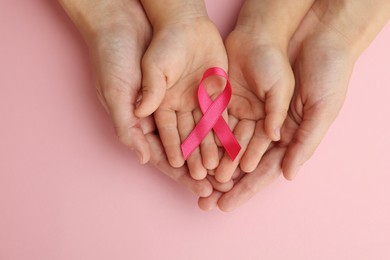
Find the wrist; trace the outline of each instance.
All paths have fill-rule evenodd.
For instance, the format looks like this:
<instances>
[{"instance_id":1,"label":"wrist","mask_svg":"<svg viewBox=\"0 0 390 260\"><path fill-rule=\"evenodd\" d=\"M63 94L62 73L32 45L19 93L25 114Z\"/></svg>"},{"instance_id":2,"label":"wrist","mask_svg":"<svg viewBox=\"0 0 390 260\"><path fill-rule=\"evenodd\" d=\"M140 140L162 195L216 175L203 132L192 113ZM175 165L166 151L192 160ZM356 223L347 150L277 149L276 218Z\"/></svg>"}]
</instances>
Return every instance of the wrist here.
<instances>
[{"instance_id":1,"label":"wrist","mask_svg":"<svg viewBox=\"0 0 390 260\"><path fill-rule=\"evenodd\" d=\"M240 12L235 29L236 30L250 34L262 41L270 42L286 49L292 36L315 0L300 0L302 1L288 0L260 1L256 0L246 0Z\"/></svg>"},{"instance_id":2,"label":"wrist","mask_svg":"<svg viewBox=\"0 0 390 260\"><path fill-rule=\"evenodd\" d=\"M199 18L208 18L207 11L203 0L169 0L165 1L145 0L141 0L150 22L155 30L168 25Z\"/></svg>"},{"instance_id":3,"label":"wrist","mask_svg":"<svg viewBox=\"0 0 390 260\"><path fill-rule=\"evenodd\" d=\"M328 0L317 0L319 4L315 4L314 11L319 18L320 23L324 25L324 29L332 33L338 37L340 41L344 41L353 56L358 57L361 53L371 42L390 18L390 1L386 0L360 1L352 1L344 0L340 1Z\"/></svg>"},{"instance_id":4,"label":"wrist","mask_svg":"<svg viewBox=\"0 0 390 260\"><path fill-rule=\"evenodd\" d=\"M115 24L123 26L127 26L133 22L129 21L129 17L134 17L135 20L137 16L133 14L140 8L134 8L134 4L139 0L104 0L98 1L88 0L84 1L74 0L59 0L59 2L65 11L88 43L94 40L102 31L110 29Z\"/></svg>"}]
</instances>

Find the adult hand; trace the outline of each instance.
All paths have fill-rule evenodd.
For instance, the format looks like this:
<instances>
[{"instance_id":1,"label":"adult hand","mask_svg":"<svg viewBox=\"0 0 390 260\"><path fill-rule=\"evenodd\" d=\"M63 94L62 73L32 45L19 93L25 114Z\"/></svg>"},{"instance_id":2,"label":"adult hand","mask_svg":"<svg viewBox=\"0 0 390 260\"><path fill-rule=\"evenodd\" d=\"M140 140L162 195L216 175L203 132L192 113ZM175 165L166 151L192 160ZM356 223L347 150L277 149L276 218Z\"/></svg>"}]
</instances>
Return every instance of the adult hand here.
<instances>
[{"instance_id":1,"label":"adult hand","mask_svg":"<svg viewBox=\"0 0 390 260\"><path fill-rule=\"evenodd\" d=\"M389 18L390 3L383 1L375 1L375 3L350 2L346 1L316 1L307 14L290 42L289 55L296 81L296 86L288 115L282 129L280 142L271 145L255 171L249 174L241 175L232 190L224 194L215 191L209 198L198 200L201 208L210 209L218 205L222 210L227 211L233 210L245 202L283 172L284 176L288 179L294 178L300 165L310 158L338 113L342 106L354 63L360 54L383 26Z\"/></svg>"},{"instance_id":2,"label":"adult hand","mask_svg":"<svg viewBox=\"0 0 390 260\"><path fill-rule=\"evenodd\" d=\"M269 1L247 0L241 10L235 29L230 34L225 42L229 60L229 77L233 86L233 96L228 110L230 123L234 128L234 132L243 149L235 161L231 161L227 155L224 156L215 172L215 178L221 182L230 180L235 169L239 164L241 171L250 172L254 171L271 142L280 140L280 130L287 114L294 87L294 76L287 55L287 47L289 39L313 1L311 0L297 1Z\"/></svg>"},{"instance_id":3,"label":"adult hand","mask_svg":"<svg viewBox=\"0 0 390 260\"><path fill-rule=\"evenodd\" d=\"M186 166L175 169L169 165L159 138L155 133L155 127L152 117L148 117L141 120L133 114L141 84L141 60L151 36L151 28L141 5L138 0L102 0L94 1L60 0L60 3L83 35L88 45L91 54L96 82L96 88L101 102L108 112L114 124L116 132L121 141L129 147L136 150L142 163L146 163L149 159L155 167L191 191L199 196L208 196L212 190L212 186L208 180L197 181L192 179L189 174ZM222 191L228 189L224 187L219 187ZM151 149L153 153L149 154Z\"/></svg>"},{"instance_id":4,"label":"adult hand","mask_svg":"<svg viewBox=\"0 0 390 260\"><path fill-rule=\"evenodd\" d=\"M150 157L150 149L146 139L139 126L139 119L134 113L138 94L141 84L141 70L140 65L143 54L150 40L151 34L151 28L141 5L138 0L116 0L112 1L106 0L93 1L59 0L63 7L83 35L89 48L94 69L95 85L99 99L109 114L113 122L116 133L120 141L135 151L141 163L146 163Z\"/></svg>"}]
</instances>

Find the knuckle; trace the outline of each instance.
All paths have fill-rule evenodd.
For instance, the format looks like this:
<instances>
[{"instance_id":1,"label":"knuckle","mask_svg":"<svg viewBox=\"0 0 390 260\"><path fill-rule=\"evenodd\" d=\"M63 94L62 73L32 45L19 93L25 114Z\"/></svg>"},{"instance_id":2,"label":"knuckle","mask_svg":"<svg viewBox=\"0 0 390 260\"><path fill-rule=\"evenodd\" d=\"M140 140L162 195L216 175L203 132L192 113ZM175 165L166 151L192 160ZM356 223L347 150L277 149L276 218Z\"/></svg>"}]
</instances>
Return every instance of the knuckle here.
<instances>
[{"instance_id":1,"label":"knuckle","mask_svg":"<svg viewBox=\"0 0 390 260\"><path fill-rule=\"evenodd\" d=\"M145 96L149 96L154 97L159 94L159 93L158 89L151 86L151 85L145 84L147 85L143 85L142 90L142 95Z\"/></svg>"},{"instance_id":2,"label":"knuckle","mask_svg":"<svg viewBox=\"0 0 390 260\"><path fill-rule=\"evenodd\" d=\"M95 91L98 97L102 99L104 99L104 96L101 89L100 85L96 84L95 85Z\"/></svg>"},{"instance_id":3,"label":"knuckle","mask_svg":"<svg viewBox=\"0 0 390 260\"><path fill-rule=\"evenodd\" d=\"M115 126L114 129L115 129L115 133L119 141L123 144L132 148L132 146L131 137L129 136L128 131L124 131L121 127Z\"/></svg>"}]
</instances>

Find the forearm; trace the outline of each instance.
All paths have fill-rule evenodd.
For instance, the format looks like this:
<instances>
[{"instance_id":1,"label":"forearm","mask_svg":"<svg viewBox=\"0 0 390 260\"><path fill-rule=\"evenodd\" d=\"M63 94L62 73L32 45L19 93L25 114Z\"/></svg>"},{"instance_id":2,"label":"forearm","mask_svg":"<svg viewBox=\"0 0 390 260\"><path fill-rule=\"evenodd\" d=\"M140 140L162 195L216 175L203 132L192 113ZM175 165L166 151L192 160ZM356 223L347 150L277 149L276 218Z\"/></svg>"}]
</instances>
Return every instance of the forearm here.
<instances>
[{"instance_id":1,"label":"forearm","mask_svg":"<svg viewBox=\"0 0 390 260\"><path fill-rule=\"evenodd\" d=\"M129 20L128 16L124 14L123 9L130 13L133 13L132 6L133 2L139 0L87 0L83 1L75 0L59 0L59 2L72 21L73 21L87 42L94 38L95 35L106 28L110 28L113 23L121 23L125 24Z\"/></svg>"},{"instance_id":2,"label":"forearm","mask_svg":"<svg viewBox=\"0 0 390 260\"><path fill-rule=\"evenodd\" d=\"M148 0L140 0L148 16L149 20L154 28L165 25L165 24L174 23L182 19L207 16L206 8L203 0L168 0L164 1Z\"/></svg>"},{"instance_id":3,"label":"forearm","mask_svg":"<svg viewBox=\"0 0 390 260\"><path fill-rule=\"evenodd\" d=\"M358 57L365 48L367 48L370 43L390 18L390 0L384 0L360 1L340 0L317 0L318 2L314 10L319 17L321 23L325 25L327 29L337 32L341 39L344 40L347 46L355 57Z\"/></svg>"},{"instance_id":4,"label":"forearm","mask_svg":"<svg viewBox=\"0 0 390 260\"><path fill-rule=\"evenodd\" d=\"M286 47L290 39L296 30L305 15L313 4L314 0L302 0L298 1L292 0L246 0L241 10L237 24L237 29L246 30L267 41L271 40L273 43L282 44Z\"/></svg>"}]
</instances>

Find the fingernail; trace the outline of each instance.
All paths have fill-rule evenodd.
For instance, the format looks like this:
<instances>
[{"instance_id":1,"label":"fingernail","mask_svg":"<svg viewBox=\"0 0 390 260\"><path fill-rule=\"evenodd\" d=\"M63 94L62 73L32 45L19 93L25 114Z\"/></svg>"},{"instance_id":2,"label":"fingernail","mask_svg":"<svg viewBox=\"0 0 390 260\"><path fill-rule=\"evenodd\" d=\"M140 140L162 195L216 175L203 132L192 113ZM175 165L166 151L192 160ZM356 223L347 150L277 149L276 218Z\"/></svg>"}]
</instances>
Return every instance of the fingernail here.
<instances>
[{"instance_id":1,"label":"fingernail","mask_svg":"<svg viewBox=\"0 0 390 260\"><path fill-rule=\"evenodd\" d=\"M136 151L136 154L141 165L142 163L143 165L143 158L142 154L138 151Z\"/></svg>"},{"instance_id":2,"label":"fingernail","mask_svg":"<svg viewBox=\"0 0 390 260\"><path fill-rule=\"evenodd\" d=\"M281 137L280 130L280 128L276 128L274 131L274 133L276 137L277 140L275 141L279 141Z\"/></svg>"}]
</instances>

